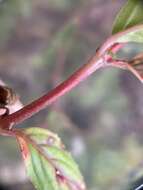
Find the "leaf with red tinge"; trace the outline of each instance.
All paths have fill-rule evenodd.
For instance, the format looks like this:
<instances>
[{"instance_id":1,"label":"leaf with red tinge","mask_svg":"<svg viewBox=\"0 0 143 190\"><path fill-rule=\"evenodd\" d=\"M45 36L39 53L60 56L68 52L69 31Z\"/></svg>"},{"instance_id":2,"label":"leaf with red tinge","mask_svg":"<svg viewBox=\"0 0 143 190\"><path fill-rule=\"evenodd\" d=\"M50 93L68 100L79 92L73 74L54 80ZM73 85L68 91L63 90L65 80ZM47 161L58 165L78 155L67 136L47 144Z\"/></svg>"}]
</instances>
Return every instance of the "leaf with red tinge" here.
<instances>
[{"instance_id":1,"label":"leaf with red tinge","mask_svg":"<svg viewBox=\"0 0 143 190\"><path fill-rule=\"evenodd\" d=\"M26 167L27 173L30 178L32 182L38 190L85 190L85 186L82 175L80 173L78 167L71 157L70 153L64 150L64 147L61 141L57 135L53 133L48 130L39 128L28 128L30 129L20 130L16 130L15 133L16 135L21 148L21 150Z\"/></svg>"}]
</instances>

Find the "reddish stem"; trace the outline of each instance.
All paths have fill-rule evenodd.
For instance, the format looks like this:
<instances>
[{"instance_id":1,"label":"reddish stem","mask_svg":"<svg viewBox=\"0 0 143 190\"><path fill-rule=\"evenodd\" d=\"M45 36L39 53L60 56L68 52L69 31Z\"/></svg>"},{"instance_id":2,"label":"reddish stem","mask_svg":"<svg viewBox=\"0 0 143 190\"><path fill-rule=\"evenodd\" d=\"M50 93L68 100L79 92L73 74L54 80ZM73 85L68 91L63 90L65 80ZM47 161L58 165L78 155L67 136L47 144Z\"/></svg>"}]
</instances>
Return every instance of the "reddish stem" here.
<instances>
[{"instance_id":1,"label":"reddish stem","mask_svg":"<svg viewBox=\"0 0 143 190\"><path fill-rule=\"evenodd\" d=\"M93 58L89 60L87 64L84 65L72 75L65 81L59 85L54 89L37 100L34 101L20 110L12 114L7 116L0 119L0 122L2 127L0 128L6 128L13 125L18 124L22 122L41 110L45 108L48 105L52 103L61 96L68 92L86 78L99 68L106 66L115 66L123 68L125 68L125 64L121 62L116 65L116 59L115 62L113 61L111 56L110 56L109 52L114 53L115 53L125 44L118 43L118 38L130 32L132 32L143 28L143 25L139 25L126 30L122 32L116 34L110 37L101 47Z\"/></svg>"},{"instance_id":2,"label":"reddish stem","mask_svg":"<svg viewBox=\"0 0 143 190\"><path fill-rule=\"evenodd\" d=\"M45 108L52 103L61 96L68 92L86 78L90 75L95 71L100 68L104 66L104 61L102 57L99 58L98 55L96 55L89 60L87 64L84 65L79 69L65 81L52 90L48 93L36 100L31 103L18 111L1 119L1 123L3 123L6 125L4 126L9 126L9 124L14 124L12 125L18 124L29 118L36 113Z\"/></svg>"}]
</instances>

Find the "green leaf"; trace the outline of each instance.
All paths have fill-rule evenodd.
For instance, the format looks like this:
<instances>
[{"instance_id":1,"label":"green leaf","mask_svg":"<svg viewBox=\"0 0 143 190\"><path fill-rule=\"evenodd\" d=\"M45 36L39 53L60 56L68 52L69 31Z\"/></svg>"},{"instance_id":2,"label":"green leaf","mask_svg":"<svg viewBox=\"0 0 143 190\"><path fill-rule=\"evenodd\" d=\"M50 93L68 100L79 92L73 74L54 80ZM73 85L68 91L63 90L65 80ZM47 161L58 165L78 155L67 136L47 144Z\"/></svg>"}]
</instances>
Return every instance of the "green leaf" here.
<instances>
[{"instance_id":1,"label":"green leaf","mask_svg":"<svg viewBox=\"0 0 143 190\"><path fill-rule=\"evenodd\" d=\"M116 41L116 42L123 43L135 42L138 43L143 43L143 25L142 28L139 28L136 30L131 31L125 34L123 32L123 35L119 36Z\"/></svg>"},{"instance_id":2,"label":"green leaf","mask_svg":"<svg viewBox=\"0 0 143 190\"><path fill-rule=\"evenodd\" d=\"M38 190L84 190L85 188L84 182L82 177L76 164L73 160L71 156L68 152L64 150L64 147L61 141L57 135L47 130L39 128L30 128L22 131L18 131L17 129L16 134L17 138L20 145L22 154L24 159L27 171L28 176L30 177L32 182Z\"/></svg>"},{"instance_id":3,"label":"green leaf","mask_svg":"<svg viewBox=\"0 0 143 190\"><path fill-rule=\"evenodd\" d=\"M141 25L135 26L113 35L105 41L105 42L101 47L99 50L101 56L102 55L106 52L109 51L113 52L111 51L118 45L124 44L132 42L141 43L143 43L143 24Z\"/></svg>"},{"instance_id":4,"label":"green leaf","mask_svg":"<svg viewBox=\"0 0 143 190\"><path fill-rule=\"evenodd\" d=\"M115 20L113 27L112 33L114 34L118 32L122 31L130 27L138 24L142 24L143 22L143 0L128 0L121 10L120 11Z\"/></svg>"}]
</instances>

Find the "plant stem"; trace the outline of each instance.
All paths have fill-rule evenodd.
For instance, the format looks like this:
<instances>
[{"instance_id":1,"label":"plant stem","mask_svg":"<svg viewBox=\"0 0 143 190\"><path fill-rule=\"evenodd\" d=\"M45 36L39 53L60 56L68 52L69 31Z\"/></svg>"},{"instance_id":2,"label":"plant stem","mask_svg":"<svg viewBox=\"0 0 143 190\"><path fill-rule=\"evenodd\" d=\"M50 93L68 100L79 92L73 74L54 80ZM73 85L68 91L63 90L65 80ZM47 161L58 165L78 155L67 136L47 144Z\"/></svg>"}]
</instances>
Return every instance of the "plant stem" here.
<instances>
[{"instance_id":1,"label":"plant stem","mask_svg":"<svg viewBox=\"0 0 143 190\"><path fill-rule=\"evenodd\" d=\"M86 78L98 69L102 67L108 66L112 66L125 69L126 67L127 69L127 64L121 61L116 62L116 60L113 60L112 57L109 52L113 53L114 54L121 48L126 44L124 43L118 43L118 38L130 32L135 32L135 31L143 28L143 25L139 25L134 27L133 27L126 30L118 33L114 35L107 39L107 41L103 44L92 58L84 65L80 68L72 75L66 80L55 88L40 98L34 101L28 105L16 112L12 113L12 114L2 118L0 118L0 122L3 129L8 128L8 126L12 127L14 125L19 124L25 120L32 116L41 110L45 108L56 100L61 96L68 92Z\"/></svg>"},{"instance_id":2,"label":"plant stem","mask_svg":"<svg viewBox=\"0 0 143 190\"><path fill-rule=\"evenodd\" d=\"M41 110L45 108L56 100L61 96L68 92L86 78L93 73L93 72L102 67L106 65L105 64L104 61L102 57L98 58L98 53L90 59L87 63L80 68L72 75L66 80L55 88L38 99L34 101L28 105L21 109L2 119L1 118L2 121L1 122L8 126L10 124L17 125L15 124L20 124L20 123L34 115Z\"/></svg>"}]
</instances>

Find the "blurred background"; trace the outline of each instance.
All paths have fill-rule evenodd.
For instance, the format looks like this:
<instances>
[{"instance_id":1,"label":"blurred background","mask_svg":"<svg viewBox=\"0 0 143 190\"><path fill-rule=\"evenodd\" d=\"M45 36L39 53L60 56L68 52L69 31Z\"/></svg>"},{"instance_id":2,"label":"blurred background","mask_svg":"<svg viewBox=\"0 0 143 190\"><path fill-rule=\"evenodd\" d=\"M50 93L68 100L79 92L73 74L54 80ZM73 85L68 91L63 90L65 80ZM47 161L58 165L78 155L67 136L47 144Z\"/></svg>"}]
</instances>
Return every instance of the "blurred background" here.
<instances>
[{"instance_id":1,"label":"blurred background","mask_svg":"<svg viewBox=\"0 0 143 190\"><path fill-rule=\"evenodd\" d=\"M142 84L129 72L114 68L108 68L98 71L77 87L50 106L19 126L17 127L29 127L34 126L47 128L58 134L79 165L81 171L85 179L88 190L133 190L139 185L143 183L142 179L143 175L143 163L142 159L143 151L143 141L142 137L143 131L143 100L142 96L143 92ZM53 88L65 79L88 60L95 52L97 47L101 45L107 37L111 35L112 25L116 14L127 0L39 0L0 0L0 77L7 85L11 87L18 93L23 104L27 104ZM19 152L19 148L13 139L4 137L0 137L0 190L35 190L25 175L25 169ZM133 56L139 51L143 51L143 46L136 44L130 44L119 54L126 57Z\"/></svg>"}]
</instances>

